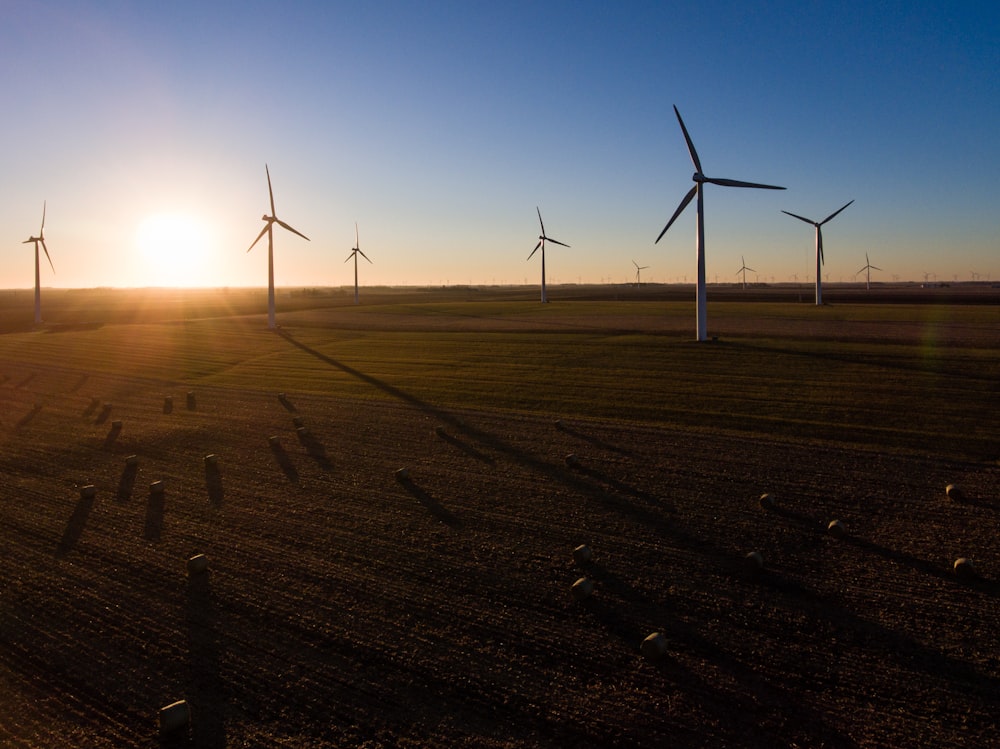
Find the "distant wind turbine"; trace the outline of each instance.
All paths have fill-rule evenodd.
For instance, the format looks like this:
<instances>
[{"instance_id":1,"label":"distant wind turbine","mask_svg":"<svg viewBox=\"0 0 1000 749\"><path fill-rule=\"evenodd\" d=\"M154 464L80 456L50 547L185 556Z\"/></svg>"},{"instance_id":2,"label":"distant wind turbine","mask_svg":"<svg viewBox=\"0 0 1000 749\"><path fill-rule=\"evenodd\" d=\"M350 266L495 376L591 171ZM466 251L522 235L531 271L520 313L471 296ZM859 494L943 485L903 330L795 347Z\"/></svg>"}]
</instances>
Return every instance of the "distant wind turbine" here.
<instances>
[{"instance_id":1,"label":"distant wind turbine","mask_svg":"<svg viewBox=\"0 0 1000 749\"><path fill-rule=\"evenodd\" d=\"M737 271L737 275L738 274L742 273L742 281L743 289L746 290L746 271L756 272L755 269L750 268L745 265L745 259L741 255L741 259L742 267Z\"/></svg>"},{"instance_id":2,"label":"distant wind turbine","mask_svg":"<svg viewBox=\"0 0 1000 749\"><path fill-rule=\"evenodd\" d=\"M309 238L286 223L276 217L273 193L267 165L265 165L269 192L271 215L264 214L261 219L267 223L247 250L248 254L261 238L266 234L268 238L268 329L276 329L275 316L274 277L273 260L273 224L276 223L287 230L309 241Z\"/></svg>"},{"instance_id":3,"label":"distant wind turbine","mask_svg":"<svg viewBox=\"0 0 1000 749\"><path fill-rule=\"evenodd\" d=\"M373 263L362 250L361 252L358 237L358 227L355 221L356 231L356 239L355 246L345 260L345 264L353 255L354 261L355 300L355 304L359 304L358 275L358 264L357 257L359 253L363 257L370 263Z\"/></svg>"},{"instance_id":4,"label":"distant wind turbine","mask_svg":"<svg viewBox=\"0 0 1000 749\"><path fill-rule=\"evenodd\" d=\"M42 323L40 304L40 268L38 246L41 245L47 259L54 273L54 268L44 240L44 228L46 212L46 202L43 200L43 213L40 230L37 237L31 236L22 243L34 243L34 268L35 276L34 299L34 321L36 325Z\"/></svg>"},{"instance_id":5,"label":"distant wind turbine","mask_svg":"<svg viewBox=\"0 0 1000 749\"><path fill-rule=\"evenodd\" d=\"M546 286L545 253L545 242L548 241L564 247L570 246L552 238L547 237L545 231L540 211L536 205L536 211L540 220L541 233L538 238L538 242L533 250L526 259L530 260L533 255L541 248L541 303L547 303Z\"/></svg>"},{"instance_id":6,"label":"distant wind turbine","mask_svg":"<svg viewBox=\"0 0 1000 749\"><path fill-rule=\"evenodd\" d=\"M870 271L872 269L881 271L883 269L871 265L869 258L868 253L866 253L866 265L859 270L855 275L864 271L866 272L866 289L870 291Z\"/></svg>"},{"instance_id":7,"label":"distant wind turbine","mask_svg":"<svg viewBox=\"0 0 1000 749\"><path fill-rule=\"evenodd\" d=\"M697 341L707 340L707 314L706 310L707 298L705 271L705 246L703 196L703 184L708 183L724 186L783 190L783 187L718 178L709 178L704 175L697 152L676 106L673 107L684 136L690 156L696 170L692 177L695 184L686 195L653 244L658 242L695 196L697 194L697 218L696 241L697 267Z\"/></svg>"},{"instance_id":8,"label":"distant wind turbine","mask_svg":"<svg viewBox=\"0 0 1000 749\"><path fill-rule=\"evenodd\" d=\"M641 286L641 279L640 274L642 269L647 269L651 266L640 266L633 260L633 264L636 268L636 286L639 287Z\"/></svg>"},{"instance_id":9,"label":"distant wind turbine","mask_svg":"<svg viewBox=\"0 0 1000 749\"><path fill-rule=\"evenodd\" d=\"M816 249L816 286L815 305L822 305L822 292L821 265L826 263L823 256L823 248L821 226L831 220L855 201L853 199L822 221L817 222L799 215L782 210L783 212L804 222L811 224L815 227Z\"/></svg>"}]
</instances>

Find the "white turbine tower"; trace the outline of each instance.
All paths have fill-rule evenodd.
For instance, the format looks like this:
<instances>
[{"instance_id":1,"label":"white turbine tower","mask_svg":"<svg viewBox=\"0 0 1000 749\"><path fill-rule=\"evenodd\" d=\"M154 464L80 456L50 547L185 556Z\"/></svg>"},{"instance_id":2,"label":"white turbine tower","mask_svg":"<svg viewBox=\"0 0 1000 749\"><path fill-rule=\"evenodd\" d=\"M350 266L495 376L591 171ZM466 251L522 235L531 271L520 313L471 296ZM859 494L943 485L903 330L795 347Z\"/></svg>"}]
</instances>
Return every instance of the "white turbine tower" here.
<instances>
[{"instance_id":1,"label":"white turbine tower","mask_svg":"<svg viewBox=\"0 0 1000 749\"><path fill-rule=\"evenodd\" d=\"M568 248L568 245L552 238L547 237L545 231L540 211L536 205L536 211L540 220L541 233L538 238L538 242L533 250L526 259L530 260L533 255L541 248L541 303L547 303L546 286L545 253L545 242L548 241Z\"/></svg>"},{"instance_id":2,"label":"white turbine tower","mask_svg":"<svg viewBox=\"0 0 1000 749\"><path fill-rule=\"evenodd\" d=\"M31 235L23 244L34 243L34 276L35 280L34 293L34 321L36 325L42 323L40 304L40 268L38 246L41 245L47 259L54 274L54 268L44 240L44 229L46 210L46 202L43 200L43 213L40 230L37 237Z\"/></svg>"},{"instance_id":3,"label":"white turbine tower","mask_svg":"<svg viewBox=\"0 0 1000 749\"><path fill-rule=\"evenodd\" d=\"M697 217L696 240L697 269L697 341L707 340L707 315L706 311L707 297L705 270L705 244L704 227L703 184L708 183L723 186L783 190L783 187L718 178L710 178L703 175L701 164L692 141L676 106L673 107L683 133L690 156L696 170L692 177L695 184L686 195L653 244L658 242L695 196L697 194Z\"/></svg>"},{"instance_id":4,"label":"white turbine tower","mask_svg":"<svg viewBox=\"0 0 1000 749\"><path fill-rule=\"evenodd\" d=\"M870 271L872 269L881 271L883 269L871 265L869 258L868 253L866 253L866 265L859 270L855 275L864 271L866 272L866 290L870 290Z\"/></svg>"},{"instance_id":5,"label":"white turbine tower","mask_svg":"<svg viewBox=\"0 0 1000 749\"><path fill-rule=\"evenodd\" d=\"M818 222L790 212L782 210L782 212L814 226L815 227L816 249L816 284L815 305L822 305L822 294L821 265L825 264L823 253L823 248L821 226L831 220L855 201L853 199L822 221Z\"/></svg>"},{"instance_id":6,"label":"white turbine tower","mask_svg":"<svg viewBox=\"0 0 1000 749\"><path fill-rule=\"evenodd\" d=\"M737 275L742 274L742 285L744 290L747 288L746 283L746 271L756 272L755 269L750 268L745 265L745 259L741 256L742 267L737 271Z\"/></svg>"},{"instance_id":7,"label":"white turbine tower","mask_svg":"<svg viewBox=\"0 0 1000 749\"><path fill-rule=\"evenodd\" d=\"M636 268L636 286L639 287L641 286L641 270L649 268L651 266L640 266L633 260L633 264Z\"/></svg>"},{"instance_id":8,"label":"white turbine tower","mask_svg":"<svg viewBox=\"0 0 1000 749\"><path fill-rule=\"evenodd\" d=\"M359 253L363 257L370 263L373 263L362 250L361 252L358 237L358 230L357 223L355 223L356 229L356 239L355 246L345 260L345 263L350 260L353 255L354 261L354 273L355 295L355 304L359 304L358 273L358 264L357 257Z\"/></svg>"},{"instance_id":9,"label":"white turbine tower","mask_svg":"<svg viewBox=\"0 0 1000 749\"><path fill-rule=\"evenodd\" d=\"M274 277L273 260L273 224L276 223L287 230L309 241L309 238L286 223L276 217L273 193L267 165L265 165L267 177L270 201L271 215L264 214L261 219L267 223L247 250L248 254L266 233L268 238L268 329L276 329L275 316Z\"/></svg>"}]
</instances>

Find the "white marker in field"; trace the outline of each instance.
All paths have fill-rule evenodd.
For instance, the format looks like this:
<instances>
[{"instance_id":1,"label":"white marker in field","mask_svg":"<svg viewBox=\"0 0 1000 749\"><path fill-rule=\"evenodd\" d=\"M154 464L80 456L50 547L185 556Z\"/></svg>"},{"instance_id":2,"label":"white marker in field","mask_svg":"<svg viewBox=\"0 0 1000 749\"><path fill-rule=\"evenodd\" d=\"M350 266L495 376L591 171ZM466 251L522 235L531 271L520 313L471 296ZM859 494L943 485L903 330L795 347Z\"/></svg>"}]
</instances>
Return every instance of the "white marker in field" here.
<instances>
[{"instance_id":1,"label":"white marker in field","mask_svg":"<svg viewBox=\"0 0 1000 749\"><path fill-rule=\"evenodd\" d=\"M247 250L248 254L261 238L266 234L268 238L268 329L276 329L275 316L274 277L273 258L273 224L276 223L287 230L309 241L308 237L276 217L273 193L267 165L265 165L268 183L270 201L271 215L264 214L261 219L267 223Z\"/></svg>"},{"instance_id":2,"label":"white marker in field","mask_svg":"<svg viewBox=\"0 0 1000 749\"><path fill-rule=\"evenodd\" d=\"M706 311L707 299L705 263L705 246L703 192L703 184L708 183L722 186L781 190L786 188L776 186L718 178L710 178L705 176L696 150L676 106L673 107L683 133L690 156L696 170L692 177L695 184L682 200L680 204L653 244L658 242L691 201L697 194L697 215L696 242L697 264L697 341L707 341L707 315Z\"/></svg>"}]
</instances>

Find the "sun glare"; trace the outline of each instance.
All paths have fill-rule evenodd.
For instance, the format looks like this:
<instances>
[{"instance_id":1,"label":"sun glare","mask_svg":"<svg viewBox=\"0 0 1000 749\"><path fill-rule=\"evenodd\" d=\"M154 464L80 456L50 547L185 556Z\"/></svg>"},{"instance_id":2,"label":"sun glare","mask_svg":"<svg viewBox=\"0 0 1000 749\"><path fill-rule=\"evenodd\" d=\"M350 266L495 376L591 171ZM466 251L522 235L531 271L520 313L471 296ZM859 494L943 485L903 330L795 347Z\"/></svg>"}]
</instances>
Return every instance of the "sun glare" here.
<instances>
[{"instance_id":1,"label":"sun glare","mask_svg":"<svg viewBox=\"0 0 1000 749\"><path fill-rule=\"evenodd\" d=\"M192 216L180 214L154 214L143 219L136 231L136 243L143 262L147 286L197 286L212 285L215 267L212 238L209 228Z\"/></svg>"}]
</instances>

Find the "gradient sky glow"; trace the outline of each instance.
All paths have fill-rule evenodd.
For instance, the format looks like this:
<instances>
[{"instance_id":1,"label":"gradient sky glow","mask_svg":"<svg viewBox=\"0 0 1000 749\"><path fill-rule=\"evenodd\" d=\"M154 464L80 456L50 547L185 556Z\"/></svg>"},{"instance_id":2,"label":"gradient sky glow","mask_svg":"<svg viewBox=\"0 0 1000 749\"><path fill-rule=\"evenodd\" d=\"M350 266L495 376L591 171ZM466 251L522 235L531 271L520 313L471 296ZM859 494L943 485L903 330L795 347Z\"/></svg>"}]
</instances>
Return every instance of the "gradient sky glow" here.
<instances>
[{"instance_id":1,"label":"gradient sky glow","mask_svg":"<svg viewBox=\"0 0 1000 749\"><path fill-rule=\"evenodd\" d=\"M526 261L538 234L536 204L551 235L573 247L547 247L548 282L621 282L634 277L633 258L649 282L695 281L693 205L657 245L652 243L688 189L693 168L671 106L677 104L709 176L784 185L784 193L706 186L707 280L736 282L742 255L762 282L812 274L814 231L781 209L820 220L851 199L857 202L823 228L828 280L851 280L870 254L874 280L1000 278L1000 6L995 2L633 2L367 2L234 3L28 2L0 0L0 89L5 105L0 128L0 289L33 285L32 248L20 242L36 232L47 200L46 239L57 274L43 264L43 286L266 286L266 243L247 253L268 207L265 162L270 168L278 216L312 240L275 230L275 273L278 286L353 284L354 221L359 223L361 247L374 263L360 265L362 285L538 283L539 257Z\"/></svg>"}]
</instances>

